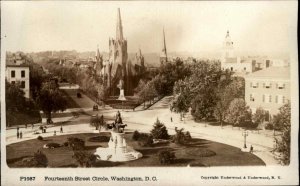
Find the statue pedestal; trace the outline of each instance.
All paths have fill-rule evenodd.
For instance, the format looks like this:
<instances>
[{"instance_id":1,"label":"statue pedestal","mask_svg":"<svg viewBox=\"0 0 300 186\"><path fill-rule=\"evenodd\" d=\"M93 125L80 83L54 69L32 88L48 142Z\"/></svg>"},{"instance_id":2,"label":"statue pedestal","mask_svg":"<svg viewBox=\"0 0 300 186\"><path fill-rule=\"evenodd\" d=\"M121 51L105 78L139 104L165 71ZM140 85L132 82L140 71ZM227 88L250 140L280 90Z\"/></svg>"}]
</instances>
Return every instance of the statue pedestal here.
<instances>
[{"instance_id":1,"label":"statue pedestal","mask_svg":"<svg viewBox=\"0 0 300 186\"><path fill-rule=\"evenodd\" d=\"M124 133L111 132L111 137L109 142L108 143L108 148L104 148L100 147L96 149L95 155L99 155L100 156L100 160L117 162L120 161L128 161L135 160L142 157L142 154L139 152L135 151L132 147L128 146L127 145L126 141L124 138Z\"/></svg>"},{"instance_id":2,"label":"statue pedestal","mask_svg":"<svg viewBox=\"0 0 300 186\"><path fill-rule=\"evenodd\" d=\"M124 93L124 89L120 89L120 94L118 100L125 101L126 99Z\"/></svg>"}]
</instances>

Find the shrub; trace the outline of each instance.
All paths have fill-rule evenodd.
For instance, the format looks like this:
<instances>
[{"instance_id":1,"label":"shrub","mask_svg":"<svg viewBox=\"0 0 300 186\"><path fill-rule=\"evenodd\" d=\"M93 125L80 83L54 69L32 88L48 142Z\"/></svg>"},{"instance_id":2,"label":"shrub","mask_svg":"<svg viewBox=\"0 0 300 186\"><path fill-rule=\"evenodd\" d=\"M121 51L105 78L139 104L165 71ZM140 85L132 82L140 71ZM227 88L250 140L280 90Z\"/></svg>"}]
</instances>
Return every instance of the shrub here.
<instances>
[{"instance_id":1,"label":"shrub","mask_svg":"<svg viewBox=\"0 0 300 186\"><path fill-rule=\"evenodd\" d=\"M85 145L85 141L81 139L72 137L71 137L67 139L69 140L68 141L70 148L71 146L73 150L80 150L84 149Z\"/></svg>"},{"instance_id":2,"label":"shrub","mask_svg":"<svg viewBox=\"0 0 300 186\"><path fill-rule=\"evenodd\" d=\"M27 157L23 159L20 163L18 163L19 165L17 166L24 167L47 167L48 163L48 160L45 154L44 154L40 151L38 149L38 151L34 153L33 157Z\"/></svg>"},{"instance_id":3,"label":"shrub","mask_svg":"<svg viewBox=\"0 0 300 186\"><path fill-rule=\"evenodd\" d=\"M182 131L185 129L181 128L179 131L176 126L175 129L176 133L172 138L172 142L179 144L185 144L187 143L192 139L190 134L189 131L185 132Z\"/></svg>"},{"instance_id":4,"label":"shrub","mask_svg":"<svg viewBox=\"0 0 300 186\"><path fill-rule=\"evenodd\" d=\"M45 154L44 154L40 151L39 150L35 153L34 154L34 159L38 162L38 166L45 167L47 167L48 163L48 160Z\"/></svg>"},{"instance_id":5,"label":"shrub","mask_svg":"<svg viewBox=\"0 0 300 186\"><path fill-rule=\"evenodd\" d=\"M94 163L98 160L96 159L100 156L95 155L85 151L83 151L79 150L81 151L76 151L73 156L73 158L77 161L81 168L82 167L92 167Z\"/></svg>"},{"instance_id":6,"label":"shrub","mask_svg":"<svg viewBox=\"0 0 300 186\"><path fill-rule=\"evenodd\" d=\"M63 146L68 147L69 146L69 142L65 142L64 141Z\"/></svg>"},{"instance_id":7,"label":"shrub","mask_svg":"<svg viewBox=\"0 0 300 186\"><path fill-rule=\"evenodd\" d=\"M42 136L38 136L37 139L42 141L43 139L43 137Z\"/></svg>"},{"instance_id":8,"label":"shrub","mask_svg":"<svg viewBox=\"0 0 300 186\"><path fill-rule=\"evenodd\" d=\"M145 133L140 133L140 136L138 140L139 141L139 145L142 146L146 147L147 146L152 146L153 144L153 136Z\"/></svg>"},{"instance_id":9,"label":"shrub","mask_svg":"<svg viewBox=\"0 0 300 186\"><path fill-rule=\"evenodd\" d=\"M158 156L160 164L169 164L173 163L176 157L175 156L175 152L171 152L171 151L166 150L164 151L159 152Z\"/></svg>"},{"instance_id":10,"label":"shrub","mask_svg":"<svg viewBox=\"0 0 300 186\"><path fill-rule=\"evenodd\" d=\"M44 146L47 146L49 148L56 148L61 147L61 145L57 143L49 143Z\"/></svg>"},{"instance_id":11,"label":"shrub","mask_svg":"<svg viewBox=\"0 0 300 186\"><path fill-rule=\"evenodd\" d=\"M152 131L151 129L151 133L153 137L153 138L158 139L169 139L168 131L167 130L164 124L159 121L159 119L157 119L157 120L154 124Z\"/></svg>"},{"instance_id":12,"label":"shrub","mask_svg":"<svg viewBox=\"0 0 300 186\"><path fill-rule=\"evenodd\" d=\"M133 140L136 141L139 139L140 135L140 133L136 130L135 130L132 137Z\"/></svg>"}]
</instances>

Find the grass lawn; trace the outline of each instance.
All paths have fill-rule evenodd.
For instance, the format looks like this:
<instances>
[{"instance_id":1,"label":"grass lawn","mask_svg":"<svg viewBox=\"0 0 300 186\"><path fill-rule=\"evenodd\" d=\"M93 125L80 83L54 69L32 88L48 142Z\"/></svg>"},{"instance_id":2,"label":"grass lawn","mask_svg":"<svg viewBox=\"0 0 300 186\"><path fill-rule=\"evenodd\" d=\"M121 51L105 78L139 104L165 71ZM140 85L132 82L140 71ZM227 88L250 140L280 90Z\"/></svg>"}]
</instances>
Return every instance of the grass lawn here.
<instances>
[{"instance_id":1,"label":"grass lawn","mask_svg":"<svg viewBox=\"0 0 300 186\"><path fill-rule=\"evenodd\" d=\"M238 148L223 144L201 139L194 139L187 145L179 145L172 143L161 145L156 145L152 147L141 147L138 142L131 139L133 133L127 133L125 137L128 145L133 147L144 155L142 158L137 160L126 162L116 162L98 161L94 167L109 167L113 166L130 167L134 166L137 167L166 166L186 166L189 164L192 166L202 166L206 167L215 166L237 166L260 165L266 165L263 161L251 153L245 152L241 152ZM50 142L60 143L61 144L66 141L68 137L76 137L85 140L86 150L94 154L96 148L101 147L107 147L107 142L91 142L87 140L92 137L99 136L99 134L93 133L87 134L80 134L56 136L45 138L43 142L36 139L13 144L7 146L7 162L9 167L17 167L17 163L26 157L31 156L39 149L47 156L49 167L76 167L78 166L76 162L72 157L73 153L69 147L61 147L54 149L42 149L43 145ZM167 149L171 150L175 152L176 159L174 163L169 165L160 165L158 158L158 153L161 151ZM206 157L201 156L203 151L214 152L212 156ZM109 136L109 133L104 133L100 135L104 135Z\"/></svg>"}]
</instances>

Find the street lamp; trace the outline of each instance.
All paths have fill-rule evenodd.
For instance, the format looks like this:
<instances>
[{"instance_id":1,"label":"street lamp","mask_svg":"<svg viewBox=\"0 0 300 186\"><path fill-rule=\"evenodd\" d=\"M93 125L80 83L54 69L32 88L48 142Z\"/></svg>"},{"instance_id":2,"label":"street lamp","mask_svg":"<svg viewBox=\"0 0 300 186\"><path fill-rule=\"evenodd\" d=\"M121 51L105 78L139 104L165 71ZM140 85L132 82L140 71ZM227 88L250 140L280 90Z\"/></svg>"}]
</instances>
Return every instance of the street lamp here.
<instances>
[{"instance_id":1,"label":"street lamp","mask_svg":"<svg viewBox=\"0 0 300 186\"><path fill-rule=\"evenodd\" d=\"M248 131L246 130L244 130L242 134L243 137L244 135L244 148L246 149L247 148L246 143L246 138L248 135Z\"/></svg>"}]
</instances>

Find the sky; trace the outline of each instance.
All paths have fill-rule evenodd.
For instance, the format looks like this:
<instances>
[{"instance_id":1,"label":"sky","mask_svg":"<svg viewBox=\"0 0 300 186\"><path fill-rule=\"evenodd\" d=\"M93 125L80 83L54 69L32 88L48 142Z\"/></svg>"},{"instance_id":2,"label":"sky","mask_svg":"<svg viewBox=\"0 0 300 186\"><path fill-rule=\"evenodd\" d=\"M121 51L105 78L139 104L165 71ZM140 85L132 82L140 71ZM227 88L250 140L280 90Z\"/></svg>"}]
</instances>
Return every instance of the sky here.
<instances>
[{"instance_id":1,"label":"sky","mask_svg":"<svg viewBox=\"0 0 300 186\"><path fill-rule=\"evenodd\" d=\"M168 51L187 52L214 51L221 50L227 30L229 30L235 48L242 51L261 52L289 52L290 48L295 46L297 38L297 1L248 1L238 2L218 1L212 2L178 1L172 2L164 1L160 2L154 1L105 2L93 1L86 2L74 1L55 2L43 1L13 2L5 2L1 1L1 40L3 48L8 51L17 51L32 52L50 50L62 50L95 51L98 44L100 51L108 51L108 43L109 37L116 37L117 8L121 9L124 36L128 42L128 52L136 52L140 47L144 53L160 52L162 48L162 30L165 29L167 47Z\"/></svg>"}]
</instances>

